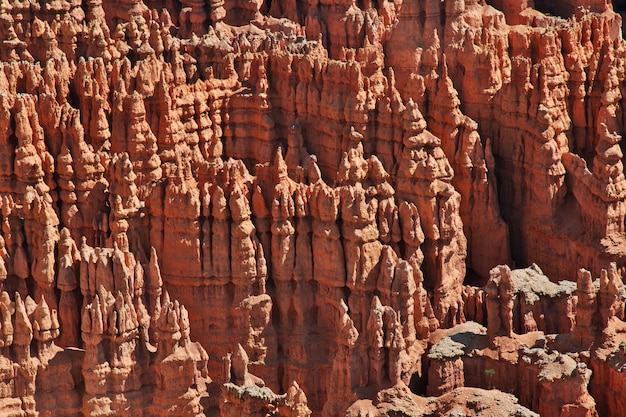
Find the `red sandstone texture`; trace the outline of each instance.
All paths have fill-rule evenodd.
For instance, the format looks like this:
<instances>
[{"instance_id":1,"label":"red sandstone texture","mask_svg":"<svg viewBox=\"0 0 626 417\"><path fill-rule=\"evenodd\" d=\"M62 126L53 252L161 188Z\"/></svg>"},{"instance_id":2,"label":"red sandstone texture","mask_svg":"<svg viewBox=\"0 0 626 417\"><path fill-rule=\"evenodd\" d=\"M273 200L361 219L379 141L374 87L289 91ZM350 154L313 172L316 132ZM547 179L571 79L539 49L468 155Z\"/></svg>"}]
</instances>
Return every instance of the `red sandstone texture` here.
<instances>
[{"instance_id":1,"label":"red sandstone texture","mask_svg":"<svg viewBox=\"0 0 626 417\"><path fill-rule=\"evenodd\" d=\"M622 40L621 16L607 0L527 1L495 0L300 1L292 0L2 0L0 8L0 416L186 416L534 416L585 417L626 415L626 332L623 273L626 263L626 186L622 138L626 113L626 43Z\"/></svg>"}]
</instances>

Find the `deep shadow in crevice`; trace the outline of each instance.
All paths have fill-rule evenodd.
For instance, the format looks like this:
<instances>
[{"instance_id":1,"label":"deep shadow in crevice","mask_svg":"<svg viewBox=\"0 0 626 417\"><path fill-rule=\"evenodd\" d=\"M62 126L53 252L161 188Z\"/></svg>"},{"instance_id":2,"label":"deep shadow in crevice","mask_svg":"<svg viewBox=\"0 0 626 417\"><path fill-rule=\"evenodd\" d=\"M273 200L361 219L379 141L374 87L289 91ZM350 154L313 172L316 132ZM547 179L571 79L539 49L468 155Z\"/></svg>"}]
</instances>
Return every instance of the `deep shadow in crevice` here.
<instances>
[{"instance_id":1,"label":"deep shadow in crevice","mask_svg":"<svg viewBox=\"0 0 626 417\"><path fill-rule=\"evenodd\" d=\"M535 9L545 14L555 16L566 18L570 17L575 11L575 7L567 1L541 0L535 0Z\"/></svg>"},{"instance_id":2,"label":"deep shadow in crevice","mask_svg":"<svg viewBox=\"0 0 626 417\"><path fill-rule=\"evenodd\" d=\"M271 8L272 2L272 0L264 0L259 11L265 16L268 16Z\"/></svg>"},{"instance_id":3,"label":"deep shadow in crevice","mask_svg":"<svg viewBox=\"0 0 626 417\"><path fill-rule=\"evenodd\" d=\"M626 33L624 29L624 22L626 19L626 0L613 0L613 7L615 12L621 15L622 19L622 34Z\"/></svg>"},{"instance_id":4,"label":"deep shadow in crevice","mask_svg":"<svg viewBox=\"0 0 626 417\"><path fill-rule=\"evenodd\" d=\"M423 355L421 376L419 372L417 372L412 375L409 385L409 389L416 395L425 396L427 395L428 377L428 369L430 364L427 355Z\"/></svg>"}]
</instances>

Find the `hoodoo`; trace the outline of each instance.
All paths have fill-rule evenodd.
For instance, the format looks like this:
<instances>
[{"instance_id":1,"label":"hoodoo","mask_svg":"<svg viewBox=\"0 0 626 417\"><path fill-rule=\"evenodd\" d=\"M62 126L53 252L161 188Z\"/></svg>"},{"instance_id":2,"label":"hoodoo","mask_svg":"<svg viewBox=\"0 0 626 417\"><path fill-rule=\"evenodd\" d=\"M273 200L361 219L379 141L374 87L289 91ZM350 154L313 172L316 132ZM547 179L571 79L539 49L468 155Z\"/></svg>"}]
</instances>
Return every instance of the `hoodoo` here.
<instances>
[{"instance_id":1,"label":"hoodoo","mask_svg":"<svg viewBox=\"0 0 626 417\"><path fill-rule=\"evenodd\" d=\"M0 0L0 417L179 417L518 416L603 417L625 415L626 303L626 183L622 134L626 117L626 45L621 31L626 2L602 0L209 0Z\"/></svg>"}]
</instances>

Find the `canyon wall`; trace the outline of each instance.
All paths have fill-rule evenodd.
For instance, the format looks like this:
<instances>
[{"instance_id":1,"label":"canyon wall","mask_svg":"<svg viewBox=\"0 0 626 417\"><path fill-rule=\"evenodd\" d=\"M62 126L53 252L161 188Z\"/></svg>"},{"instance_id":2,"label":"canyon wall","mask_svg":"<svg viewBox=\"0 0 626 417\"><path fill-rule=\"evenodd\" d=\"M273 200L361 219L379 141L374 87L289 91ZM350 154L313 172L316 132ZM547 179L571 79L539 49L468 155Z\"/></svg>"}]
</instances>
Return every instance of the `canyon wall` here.
<instances>
[{"instance_id":1,"label":"canyon wall","mask_svg":"<svg viewBox=\"0 0 626 417\"><path fill-rule=\"evenodd\" d=\"M409 391L436 396L478 384L477 370L504 350L493 344L484 354L441 356L432 351L441 332L472 320L487 327L472 339L510 338L506 349L534 348L536 340L514 338L515 333L576 334L579 349L598 343L612 353L602 329L623 318L623 301L616 290L626 263L626 191L622 145L626 46L621 37L621 18L605 1L531 2L460 0L351 1L119 0L9 1L0 4L0 262L3 381L1 411L6 415L137 415L268 414L272 406L281 415L344 415L351 406L382 408L399 396L408 404L422 401ZM613 380L607 353L571 363L523 352L497 363L496 375L518 372L517 382L539 377L550 400L538 401L538 393L519 394L520 405L511 400L510 411L524 406L541 413L563 408L592 416L601 393L589 387L591 370ZM600 290L609 309L596 321L594 284L578 279L578 287L556 284L563 279L575 281L582 266L600 278ZM565 374L582 362L590 365L575 376L578 390L566 398L554 387L570 383ZM450 399L419 408L443 414ZM512 275L496 265L526 266L540 264ZM544 379L542 363L561 363ZM596 329L595 336L575 331L581 324ZM512 321L493 318L502 309ZM483 396L481 391L463 391L463 396ZM616 410L604 400L597 410ZM531 365L514 367L532 356ZM587 306L591 316L577 317Z\"/></svg>"}]
</instances>

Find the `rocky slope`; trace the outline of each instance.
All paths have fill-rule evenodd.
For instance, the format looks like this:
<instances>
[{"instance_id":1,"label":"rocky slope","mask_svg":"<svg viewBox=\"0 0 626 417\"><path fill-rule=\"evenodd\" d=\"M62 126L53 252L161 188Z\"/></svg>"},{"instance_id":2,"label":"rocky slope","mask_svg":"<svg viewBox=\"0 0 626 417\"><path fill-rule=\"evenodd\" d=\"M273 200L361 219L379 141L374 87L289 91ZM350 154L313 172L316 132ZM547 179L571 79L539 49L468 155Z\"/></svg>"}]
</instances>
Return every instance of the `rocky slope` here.
<instances>
[{"instance_id":1,"label":"rocky slope","mask_svg":"<svg viewBox=\"0 0 626 417\"><path fill-rule=\"evenodd\" d=\"M422 0L386 1L84 0L8 0L0 3L0 351L0 416L221 415L341 416L474 414L590 416L623 415L621 363L626 344L622 275L626 262L626 188L622 148L626 52L619 14L605 0L534 1Z\"/></svg>"}]
</instances>

